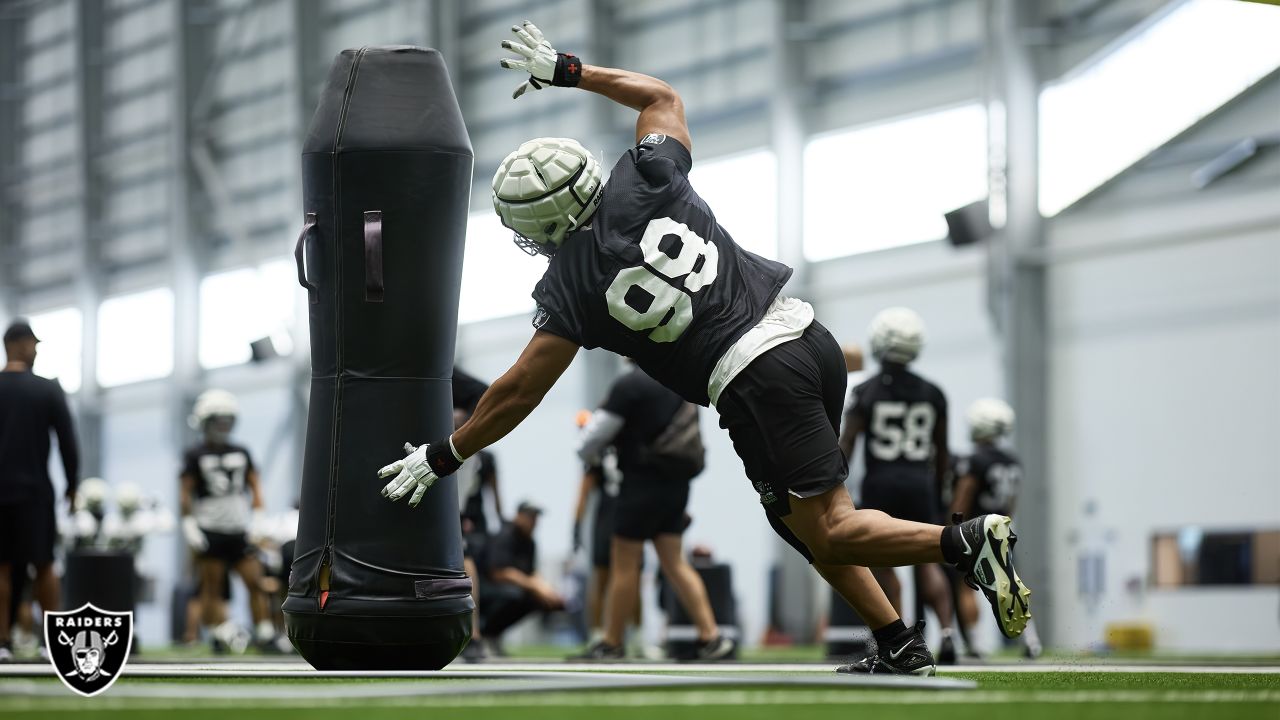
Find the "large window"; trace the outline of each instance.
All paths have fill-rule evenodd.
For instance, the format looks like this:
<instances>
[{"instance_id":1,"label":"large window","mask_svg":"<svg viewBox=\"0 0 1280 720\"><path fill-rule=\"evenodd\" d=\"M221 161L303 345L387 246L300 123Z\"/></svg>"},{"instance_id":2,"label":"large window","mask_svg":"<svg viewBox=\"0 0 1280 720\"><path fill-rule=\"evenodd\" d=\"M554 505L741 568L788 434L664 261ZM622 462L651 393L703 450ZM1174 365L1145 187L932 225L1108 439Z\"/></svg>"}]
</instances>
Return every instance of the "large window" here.
<instances>
[{"instance_id":1,"label":"large window","mask_svg":"<svg viewBox=\"0 0 1280 720\"><path fill-rule=\"evenodd\" d=\"M173 368L174 309L172 292L168 287L105 299L98 309L98 360L97 375L99 384L104 388L168 376Z\"/></svg>"},{"instance_id":2,"label":"large window","mask_svg":"<svg viewBox=\"0 0 1280 720\"><path fill-rule=\"evenodd\" d=\"M58 380L64 390L69 393L74 393L80 388L82 376L81 369L82 343L82 315L78 308L63 308L56 310L30 315L29 320L33 331L40 340L34 372L42 376Z\"/></svg>"},{"instance_id":3,"label":"large window","mask_svg":"<svg viewBox=\"0 0 1280 720\"><path fill-rule=\"evenodd\" d=\"M1150 152L1280 66L1280 9L1255 3L1220 0L1197 0L1184 4L1127 39L1112 52L1083 71L1047 89L1041 94L1041 211L1052 216Z\"/></svg>"},{"instance_id":4,"label":"large window","mask_svg":"<svg viewBox=\"0 0 1280 720\"><path fill-rule=\"evenodd\" d=\"M814 261L946 237L945 213L981 199L987 194L986 121L982 107L973 104L819 137L809 143L805 152L805 258Z\"/></svg>"},{"instance_id":5,"label":"large window","mask_svg":"<svg viewBox=\"0 0 1280 720\"><path fill-rule=\"evenodd\" d=\"M469 215L460 298L459 323L465 323L524 313L532 314L535 305L530 295L547 267L546 257L527 257L512 242L512 232L501 225L497 215L491 209Z\"/></svg>"},{"instance_id":6,"label":"large window","mask_svg":"<svg viewBox=\"0 0 1280 720\"><path fill-rule=\"evenodd\" d=\"M715 214L717 221L733 238L737 244L752 252L776 260L778 252L777 231L777 191L776 158L773 152L768 150L758 150L736 156L695 164L690 174L690 183Z\"/></svg>"},{"instance_id":7,"label":"large window","mask_svg":"<svg viewBox=\"0 0 1280 720\"><path fill-rule=\"evenodd\" d=\"M302 291L297 284L295 266L291 259L270 262L255 268L247 268L211 275L203 279L200 290L200 316L199 361L204 368L213 368L243 363L251 359L250 343L263 338L271 338L276 351L284 355L293 349L289 333L294 325L296 299Z\"/></svg>"}]
</instances>

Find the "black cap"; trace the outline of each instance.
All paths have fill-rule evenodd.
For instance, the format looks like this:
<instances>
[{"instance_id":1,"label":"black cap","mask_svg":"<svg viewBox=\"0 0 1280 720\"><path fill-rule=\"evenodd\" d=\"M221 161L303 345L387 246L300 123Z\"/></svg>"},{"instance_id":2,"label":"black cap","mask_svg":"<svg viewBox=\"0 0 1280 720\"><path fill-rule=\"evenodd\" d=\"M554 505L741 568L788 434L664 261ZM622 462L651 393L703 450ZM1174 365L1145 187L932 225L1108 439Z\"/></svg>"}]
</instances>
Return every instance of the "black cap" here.
<instances>
[{"instance_id":1,"label":"black cap","mask_svg":"<svg viewBox=\"0 0 1280 720\"><path fill-rule=\"evenodd\" d=\"M6 344L14 341L28 338L39 342L31 328L27 320L20 318L12 322L7 329L3 339Z\"/></svg>"},{"instance_id":2,"label":"black cap","mask_svg":"<svg viewBox=\"0 0 1280 720\"><path fill-rule=\"evenodd\" d=\"M522 500L517 507L517 513L529 513L536 516L543 513L543 509L529 500Z\"/></svg>"}]
</instances>

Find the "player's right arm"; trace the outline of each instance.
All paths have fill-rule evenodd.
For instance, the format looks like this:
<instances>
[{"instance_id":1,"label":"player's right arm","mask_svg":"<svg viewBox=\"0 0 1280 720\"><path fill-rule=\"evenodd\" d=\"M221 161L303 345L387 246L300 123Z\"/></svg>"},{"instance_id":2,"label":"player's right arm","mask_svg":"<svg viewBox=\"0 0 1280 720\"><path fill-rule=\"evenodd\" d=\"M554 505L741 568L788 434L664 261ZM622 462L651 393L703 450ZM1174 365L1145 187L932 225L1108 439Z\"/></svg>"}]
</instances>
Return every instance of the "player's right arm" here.
<instances>
[{"instance_id":1,"label":"player's right arm","mask_svg":"<svg viewBox=\"0 0 1280 720\"><path fill-rule=\"evenodd\" d=\"M416 506L438 478L450 475L468 458L504 437L522 422L537 406L573 360L579 347L576 343L549 332L538 330L512 367L493 383L481 397L471 417L449 437L415 447L408 442L404 448L408 456L383 467L377 474L381 479L391 478L380 493L394 502L410 494L409 506Z\"/></svg>"},{"instance_id":2,"label":"player's right arm","mask_svg":"<svg viewBox=\"0 0 1280 720\"><path fill-rule=\"evenodd\" d=\"M527 92L549 86L576 87L599 94L638 112L636 131L637 141L651 133L663 134L676 140L691 151L691 141L681 98L669 84L657 78L625 70L584 64L575 55L557 52L533 23L527 21L511 28L517 39L502 42L502 47L520 56L515 58L505 58L500 61L502 67L529 73L529 79L517 88L513 96L517 98Z\"/></svg>"}]
</instances>

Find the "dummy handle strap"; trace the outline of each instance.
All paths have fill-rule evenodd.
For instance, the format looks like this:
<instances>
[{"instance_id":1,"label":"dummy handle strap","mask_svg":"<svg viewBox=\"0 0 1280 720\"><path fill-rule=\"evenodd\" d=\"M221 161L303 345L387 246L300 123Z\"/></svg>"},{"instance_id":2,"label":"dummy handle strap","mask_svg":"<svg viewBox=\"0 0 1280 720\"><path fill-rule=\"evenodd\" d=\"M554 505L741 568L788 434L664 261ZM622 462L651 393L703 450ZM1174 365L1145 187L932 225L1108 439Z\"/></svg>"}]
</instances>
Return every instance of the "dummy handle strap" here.
<instances>
[{"instance_id":1,"label":"dummy handle strap","mask_svg":"<svg viewBox=\"0 0 1280 720\"><path fill-rule=\"evenodd\" d=\"M382 211L374 210L364 212L364 245L365 267L365 301L381 303L384 299L383 255L382 230Z\"/></svg>"},{"instance_id":2,"label":"dummy handle strap","mask_svg":"<svg viewBox=\"0 0 1280 720\"><path fill-rule=\"evenodd\" d=\"M318 300L318 287L307 279L306 272L306 266L305 259L307 238L311 235L317 224L317 217L315 213L306 213L304 225L298 237L294 250L294 254L297 270L298 280L301 286L307 289L310 304L316 304Z\"/></svg>"}]
</instances>

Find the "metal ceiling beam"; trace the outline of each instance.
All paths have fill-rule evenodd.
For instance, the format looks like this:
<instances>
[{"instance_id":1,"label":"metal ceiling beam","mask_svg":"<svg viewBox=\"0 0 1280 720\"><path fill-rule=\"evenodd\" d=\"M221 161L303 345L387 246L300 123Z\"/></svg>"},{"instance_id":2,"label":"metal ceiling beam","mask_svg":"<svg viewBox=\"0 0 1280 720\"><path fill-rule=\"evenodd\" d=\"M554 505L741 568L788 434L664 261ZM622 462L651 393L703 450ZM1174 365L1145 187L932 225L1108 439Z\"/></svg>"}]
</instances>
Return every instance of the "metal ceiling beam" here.
<instances>
[{"instance_id":1,"label":"metal ceiling beam","mask_svg":"<svg viewBox=\"0 0 1280 720\"><path fill-rule=\"evenodd\" d=\"M16 285L21 207L18 201L16 184L11 184L10 172L17 170L19 159L19 143L21 135L21 104L17 90L21 81L23 55L19 49L25 20L20 16L4 14L0 16L0 323L7 327L8 323L18 312L18 293Z\"/></svg>"},{"instance_id":2,"label":"metal ceiling beam","mask_svg":"<svg viewBox=\"0 0 1280 720\"><path fill-rule=\"evenodd\" d=\"M74 73L77 99L76 107L79 148L77 155L78 183L80 187L80 225L77 241L77 269L74 280L76 303L81 312L81 384L78 407L82 473L95 476L102 474L102 393L97 378L99 336L98 315L106 281L101 255L104 242L104 182L95 159L103 140L102 126L104 89L103 74L104 22L103 3L93 0L78 0L75 6L75 51L77 55Z\"/></svg>"},{"instance_id":3,"label":"metal ceiling beam","mask_svg":"<svg viewBox=\"0 0 1280 720\"><path fill-rule=\"evenodd\" d=\"M991 197L996 225L1003 221L1003 231L993 240L989 282L992 311L1001 336L1006 394L1018 418L1014 440L1023 464L1023 480L1018 501L1018 518L1020 574L1041 600L1034 611L1045 641L1052 641L1052 604L1043 601L1055 597L1050 588L1051 506L1048 452L1048 328L1046 267L1029 259L1042 252L1046 242L1045 223L1039 209L1039 98L1042 81L1040 52L1035 45L1036 32L1043 22L1036 4L1012 0L988 0L988 43L993 52L986 79L991 84L990 99L1004 107L1004 125L991 133L992 148Z\"/></svg>"},{"instance_id":4,"label":"metal ceiling beam","mask_svg":"<svg viewBox=\"0 0 1280 720\"><path fill-rule=\"evenodd\" d=\"M803 26L808 16L808 3L801 0L774 0L771 45L773 73L770 83L774 90L769 100L770 142L776 161L778 259L795 270L784 292L791 296L808 297L809 274L803 248L804 150L808 131L804 119L804 101L810 90L805 80L804 49L793 30ZM804 642L816 639L818 624L818 577L804 558L778 536L773 541L778 570L777 606L770 615L778 618L783 626L779 629Z\"/></svg>"}]
</instances>

